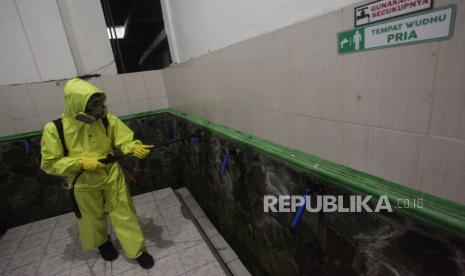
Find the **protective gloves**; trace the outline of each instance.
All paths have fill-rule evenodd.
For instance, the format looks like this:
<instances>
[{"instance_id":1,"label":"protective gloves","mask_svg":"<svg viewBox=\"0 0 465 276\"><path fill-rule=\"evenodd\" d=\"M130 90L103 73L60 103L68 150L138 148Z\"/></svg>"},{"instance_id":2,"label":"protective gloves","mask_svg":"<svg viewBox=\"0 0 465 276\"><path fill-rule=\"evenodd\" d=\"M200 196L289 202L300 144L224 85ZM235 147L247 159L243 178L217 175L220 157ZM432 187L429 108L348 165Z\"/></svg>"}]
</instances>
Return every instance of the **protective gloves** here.
<instances>
[{"instance_id":1,"label":"protective gloves","mask_svg":"<svg viewBox=\"0 0 465 276\"><path fill-rule=\"evenodd\" d=\"M136 144L133 148L133 155L135 156L139 159L144 159L149 155L151 147L152 149L153 147L153 145Z\"/></svg>"},{"instance_id":2,"label":"protective gloves","mask_svg":"<svg viewBox=\"0 0 465 276\"><path fill-rule=\"evenodd\" d=\"M76 164L85 170L92 171L96 170L100 168L104 168L105 166L104 164L99 162L98 160L102 158L99 157L80 157L77 162L78 163Z\"/></svg>"}]
</instances>

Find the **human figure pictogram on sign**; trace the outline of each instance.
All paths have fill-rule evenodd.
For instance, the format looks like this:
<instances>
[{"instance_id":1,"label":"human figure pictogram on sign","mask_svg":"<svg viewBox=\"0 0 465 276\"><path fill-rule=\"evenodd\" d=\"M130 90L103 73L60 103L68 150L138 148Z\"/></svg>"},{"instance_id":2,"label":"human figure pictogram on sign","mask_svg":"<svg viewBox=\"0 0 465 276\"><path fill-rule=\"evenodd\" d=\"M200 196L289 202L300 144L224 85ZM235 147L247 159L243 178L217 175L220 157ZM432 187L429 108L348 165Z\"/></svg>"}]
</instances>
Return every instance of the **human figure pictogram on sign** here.
<instances>
[{"instance_id":1,"label":"human figure pictogram on sign","mask_svg":"<svg viewBox=\"0 0 465 276\"><path fill-rule=\"evenodd\" d=\"M357 30L353 37L352 41L355 45L355 50L360 50L360 44L362 41L362 36L358 30Z\"/></svg>"}]
</instances>

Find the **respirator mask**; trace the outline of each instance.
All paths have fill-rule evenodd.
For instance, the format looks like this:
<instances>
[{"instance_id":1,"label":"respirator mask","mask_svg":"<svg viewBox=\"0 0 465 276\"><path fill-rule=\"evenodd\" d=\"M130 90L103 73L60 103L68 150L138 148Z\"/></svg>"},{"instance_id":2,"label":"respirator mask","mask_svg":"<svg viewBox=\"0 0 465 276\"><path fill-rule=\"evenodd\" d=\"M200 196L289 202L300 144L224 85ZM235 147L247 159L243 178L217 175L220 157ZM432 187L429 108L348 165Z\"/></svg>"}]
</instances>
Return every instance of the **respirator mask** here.
<instances>
[{"instance_id":1,"label":"respirator mask","mask_svg":"<svg viewBox=\"0 0 465 276\"><path fill-rule=\"evenodd\" d=\"M85 108L85 112L81 112L76 116L76 120L78 120L88 124L91 124L96 121L106 116L107 114L107 109L105 104L106 98L105 94L101 93L94 93L89 99Z\"/></svg>"}]
</instances>

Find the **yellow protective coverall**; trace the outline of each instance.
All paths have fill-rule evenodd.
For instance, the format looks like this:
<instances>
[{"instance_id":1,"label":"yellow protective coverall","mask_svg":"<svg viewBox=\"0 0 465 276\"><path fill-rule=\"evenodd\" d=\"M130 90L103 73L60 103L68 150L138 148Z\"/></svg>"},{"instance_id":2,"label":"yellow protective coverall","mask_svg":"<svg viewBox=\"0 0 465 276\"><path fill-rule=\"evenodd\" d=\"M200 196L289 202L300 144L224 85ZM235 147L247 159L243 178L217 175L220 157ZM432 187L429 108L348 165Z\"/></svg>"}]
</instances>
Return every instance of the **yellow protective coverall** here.
<instances>
[{"instance_id":1,"label":"yellow protective coverall","mask_svg":"<svg viewBox=\"0 0 465 276\"><path fill-rule=\"evenodd\" d=\"M113 147L119 148L124 154L131 153L136 145L143 144L138 140L133 140L133 132L117 117L108 113L108 137L102 121L98 120L90 125L74 119L79 112L84 112L87 102L94 93L103 93L100 89L85 81L76 78L67 82L64 88L64 112L61 117L63 124L65 143L69 151L68 156L63 157L63 148L56 128L53 122L46 123L41 142L41 152L42 156L41 167L46 173L67 177L69 186L81 167L77 164L79 157L104 157L109 153L113 153ZM97 248L108 240L107 225L104 205L106 204L115 233L126 254L130 258L138 258L145 250L144 239L131 197L121 168L118 163L107 164L104 168L91 171L86 171L79 177L75 186L75 197L82 216L78 221L80 239L83 249Z\"/></svg>"}]
</instances>

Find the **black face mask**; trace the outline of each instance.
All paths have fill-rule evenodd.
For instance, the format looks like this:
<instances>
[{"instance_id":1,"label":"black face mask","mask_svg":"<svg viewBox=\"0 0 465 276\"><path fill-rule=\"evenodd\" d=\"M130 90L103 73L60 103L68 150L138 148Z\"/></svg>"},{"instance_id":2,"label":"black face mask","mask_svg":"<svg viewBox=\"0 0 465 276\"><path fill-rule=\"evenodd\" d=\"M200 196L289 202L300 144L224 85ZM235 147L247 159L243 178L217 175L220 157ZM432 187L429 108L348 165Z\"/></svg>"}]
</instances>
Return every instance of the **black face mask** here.
<instances>
[{"instance_id":1,"label":"black face mask","mask_svg":"<svg viewBox=\"0 0 465 276\"><path fill-rule=\"evenodd\" d=\"M90 124L106 116L107 112L106 106L105 103L106 98L104 94L102 93L96 93L90 97L87 103L84 113L81 113L76 116L76 119L82 121L82 122Z\"/></svg>"}]
</instances>

